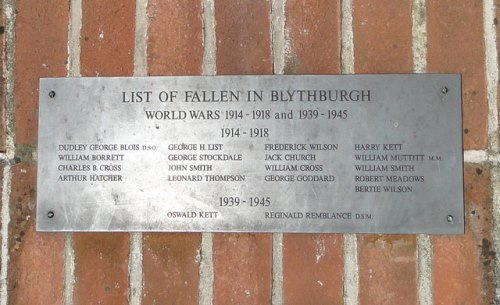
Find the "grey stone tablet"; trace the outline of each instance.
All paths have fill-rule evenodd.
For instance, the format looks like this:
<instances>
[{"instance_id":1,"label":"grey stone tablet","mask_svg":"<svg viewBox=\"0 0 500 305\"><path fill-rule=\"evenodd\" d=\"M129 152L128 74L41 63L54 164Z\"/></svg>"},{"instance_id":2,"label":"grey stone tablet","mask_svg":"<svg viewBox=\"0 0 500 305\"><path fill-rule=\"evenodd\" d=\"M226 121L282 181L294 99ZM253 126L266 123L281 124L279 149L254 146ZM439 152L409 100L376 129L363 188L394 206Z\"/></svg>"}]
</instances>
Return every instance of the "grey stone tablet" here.
<instances>
[{"instance_id":1,"label":"grey stone tablet","mask_svg":"<svg viewBox=\"0 0 500 305\"><path fill-rule=\"evenodd\" d=\"M37 203L37 229L43 231L192 231L414 233L459 234L464 231L461 84L459 75L429 74L395 75L236 76L113 78L64 78L40 79Z\"/></svg>"}]
</instances>

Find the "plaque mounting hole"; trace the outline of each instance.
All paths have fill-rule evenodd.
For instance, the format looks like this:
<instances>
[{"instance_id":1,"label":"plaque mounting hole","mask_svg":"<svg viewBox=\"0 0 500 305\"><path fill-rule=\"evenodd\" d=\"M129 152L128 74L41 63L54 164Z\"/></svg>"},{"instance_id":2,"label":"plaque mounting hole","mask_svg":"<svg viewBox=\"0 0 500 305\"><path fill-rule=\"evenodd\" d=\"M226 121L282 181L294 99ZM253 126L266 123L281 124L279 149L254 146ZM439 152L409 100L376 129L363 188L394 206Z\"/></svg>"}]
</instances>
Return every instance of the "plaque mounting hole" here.
<instances>
[{"instance_id":1,"label":"plaque mounting hole","mask_svg":"<svg viewBox=\"0 0 500 305\"><path fill-rule=\"evenodd\" d=\"M55 214L54 213L53 211L49 211L47 214L47 217L51 219L52 218L53 218Z\"/></svg>"},{"instance_id":2,"label":"plaque mounting hole","mask_svg":"<svg viewBox=\"0 0 500 305\"><path fill-rule=\"evenodd\" d=\"M441 90L442 93L445 94L449 92L449 89L446 87L442 87Z\"/></svg>"},{"instance_id":3,"label":"plaque mounting hole","mask_svg":"<svg viewBox=\"0 0 500 305\"><path fill-rule=\"evenodd\" d=\"M54 92L53 90L49 92L49 96L50 98L54 98L56 95L55 90Z\"/></svg>"},{"instance_id":4,"label":"plaque mounting hole","mask_svg":"<svg viewBox=\"0 0 500 305\"><path fill-rule=\"evenodd\" d=\"M447 217L447 221L450 223L453 223L453 219L454 219L452 215L448 215Z\"/></svg>"}]
</instances>

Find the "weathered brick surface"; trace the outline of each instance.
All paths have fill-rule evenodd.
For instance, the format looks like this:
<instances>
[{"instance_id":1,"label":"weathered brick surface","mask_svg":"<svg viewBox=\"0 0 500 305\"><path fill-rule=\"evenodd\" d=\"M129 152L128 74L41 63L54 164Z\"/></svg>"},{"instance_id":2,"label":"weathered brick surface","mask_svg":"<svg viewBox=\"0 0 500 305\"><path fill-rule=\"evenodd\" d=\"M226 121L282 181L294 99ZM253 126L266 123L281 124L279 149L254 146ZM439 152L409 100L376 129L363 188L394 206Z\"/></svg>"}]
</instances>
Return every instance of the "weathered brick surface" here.
<instances>
[{"instance_id":1,"label":"weathered brick surface","mask_svg":"<svg viewBox=\"0 0 500 305\"><path fill-rule=\"evenodd\" d=\"M288 305L301 304L341 304L343 295L343 263L342 236L330 234L283 234L283 293L284 303ZM319 74L340 73L340 1L331 1L317 0L313 1L293 0L287 0L285 8L285 74Z\"/></svg>"},{"instance_id":2,"label":"weathered brick surface","mask_svg":"<svg viewBox=\"0 0 500 305\"><path fill-rule=\"evenodd\" d=\"M66 75L68 24L68 4L66 0L57 0L39 1L21 0L16 2L17 9L16 22L15 55L15 120L16 144L25 144L34 145L37 141L38 107L38 99L39 77L60 77Z\"/></svg>"},{"instance_id":3,"label":"weathered brick surface","mask_svg":"<svg viewBox=\"0 0 500 305\"><path fill-rule=\"evenodd\" d=\"M198 304L199 263L200 259L200 247L201 235L189 233L167 234L148 234L144 236L143 245L143 299L142 304L146 305L165 304Z\"/></svg>"},{"instance_id":4,"label":"weathered brick surface","mask_svg":"<svg viewBox=\"0 0 500 305\"><path fill-rule=\"evenodd\" d=\"M465 235L455 236L436 236L432 238L433 251L432 260L433 272L432 276L433 282L433 297L435 305L456 304L466 304L485 305L494 303L494 263L495 255L492 237L492 201L490 185L490 172L487 164L465 164Z\"/></svg>"},{"instance_id":5,"label":"weathered brick surface","mask_svg":"<svg viewBox=\"0 0 500 305\"><path fill-rule=\"evenodd\" d=\"M353 26L355 69L355 73L411 73L413 68L412 55L412 37L411 0L396 1L384 0L353 0ZM358 235L358 260L360 293L359 298L360 304L418 304L417 284L416 241L414 236Z\"/></svg>"},{"instance_id":6,"label":"weathered brick surface","mask_svg":"<svg viewBox=\"0 0 500 305\"><path fill-rule=\"evenodd\" d=\"M135 1L131 0L119 1L86 0L82 2L83 17L83 24L81 34L81 74L85 76L130 76L133 72L134 45L135 15Z\"/></svg>"},{"instance_id":7,"label":"weathered brick surface","mask_svg":"<svg viewBox=\"0 0 500 305\"><path fill-rule=\"evenodd\" d=\"M485 63L485 53L483 29L483 8L481 0L428 0L427 4L428 52L428 72L457 73L462 73L463 132L465 149L482 149L487 147L487 128L488 106L486 96Z\"/></svg>"},{"instance_id":8,"label":"weathered brick surface","mask_svg":"<svg viewBox=\"0 0 500 305\"><path fill-rule=\"evenodd\" d=\"M73 235L74 241L75 262L76 266L75 273L76 280L73 298L73 304L78 305L96 304L117 305L128 304L129 294L128 268L129 246L129 235L124 233L120 234L98 233L76 233Z\"/></svg>"},{"instance_id":9,"label":"weathered brick surface","mask_svg":"<svg viewBox=\"0 0 500 305\"><path fill-rule=\"evenodd\" d=\"M6 127L5 124L5 89L6 91L4 74L3 71L0 75L0 135L0 151L3 152L5 151ZM5 35L5 31L4 14L3 7L0 7L0 67L3 67L5 58L4 39Z\"/></svg>"},{"instance_id":10,"label":"weathered brick surface","mask_svg":"<svg viewBox=\"0 0 500 305\"><path fill-rule=\"evenodd\" d=\"M271 300L272 264L272 236L268 234L214 234L213 238L214 274L214 304L270 304ZM266 0L216 0L215 5L216 29L216 69L218 74L272 74L272 64L270 40L270 2Z\"/></svg>"},{"instance_id":11,"label":"weathered brick surface","mask_svg":"<svg viewBox=\"0 0 500 305\"><path fill-rule=\"evenodd\" d=\"M287 0L285 8L285 74L319 74L340 73L340 68L340 1L318 0L311 1L297 0Z\"/></svg>"},{"instance_id":12,"label":"weathered brick surface","mask_svg":"<svg viewBox=\"0 0 500 305\"><path fill-rule=\"evenodd\" d=\"M342 304L343 300L343 262L342 239L342 235L326 234L284 234L283 243L283 281L284 303L288 305L315 304Z\"/></svg>"},{"instance_id":13,"label":"weathered brick surface","mask_svg":"<svg viewBox=\"0 0 500 305\"><path fill-rule=\"evenodd\" d=\"M271 277L272 259L272 238L270 234L215 234L213 240L214 273L215 275L214 284L213 305L232 304L246 305L261 304L271 304L271 285L272 281Z\"/></svg>"},{"instance_id":14,"label":"weathered brick surface","mask_svg":"<svg viewBox=\"0 0 500 305\"><path fill-rule=\"evenodd\" d=\"M17 164L12 167L12 179L10 201L9 246L8 284L9 304L17 304L21 305L28 304L63 304L64 262L64 237L60 234L39 233L35 231L36 166L32 164Z\"/></svg>"},{"instance_id":15,"label":"weathered brick surface","mask_svg":"<svg viewBox=\"0 0 500 305\"><path fill-rule=\"evenodd\" d=\"M355 69L356 73L410 73L412 70L412 27L411 8L412 0L406 0L397 1L389 0L353 0L352 4L353 10L353 26Z\"/></svg>"},{"instance_id":16,"label":"weathered brick surface","mask_svg":"<svg viewBox=\"0 0 500 305\"><path fill-rule=\"evenodd\" d=\"M272 73L272 65L270 37L270 0L215 0L215 6L217 51L216 58L217 74L268 74Z\"/></svg>"},{"instance_id":17,"label":"weathered brick surface","mask_svg":"<svg viewBox=\"0 0 500 305\"><path fill-rule=\"evenodd\" d=\"M201 1L167 1L156 0L148 2L148 14L150 22L148 32L148 75L193 75L200 74L202 65L203 57L202 10L202 5Z\"/></svg>"},{"instance_id":18,"label":"weathered brick surface","mask_svg":"<svg viewBox=\"0 0 500 305\"><path fill-rule=\"evenodd\" d=\"M492 304L494 300L494 252L492 244L492 205L489 166L485 164L469 164L465 166L466 231L464 236L433 236L433 304ZM428 72L460 72L463 77L464 132L464 149L483 149L487 147L487 117L482 0L427 0ZM61 234L36 233L35 226L36 165L21 163L12 166L12 181L10 197L10 206L8 282L9 304L63 304L64 262L64 240ZM30 152L37 140L38 82L42 76L62 76L66 75L68 20L68 2L61 0L34 1L17 0L15 43L15 122L16 144ZM353 0L355 73L411 72L411 0ZM316 234L285 234L283 242L283 283L285 304L342 304L342 238L338 235ZM216 0L216 66L218 74L272 74L270 35L270 0ZM271 304L272 239L270 234L214 234L214 304ZM338 73L340 65L340 0L287 0L285 8L285 73ZM358 235L360 304L417 304L417 273L415 235ZM148 0L149 36L147 57L150 75L200 74L202 62L202 9L200 0L191 2ZM81 36L81 71L83 76L130 76L133 71L135 1L84 0L83 5L83 26ZM143 304L196 304L198 300L200 234L143 234ZM129 234L79 234L74 236L76 262L74 304L129 304ZM5 150L3 112L0 108L0 151ZM3 21L0 13L0 50L3 50ZM2 78L0 90L5 90Z\"/></svg>"},{"instance_id":19,"label":"weathered brick surface","mask_svg":"<svg viewBox=\"0 0 500 305\"><path fill-rule=\"evenodd\" d=\"M128 0L119 2L94 0L87 0L82 2L83 20L81 35L81 60L80 67L82 76L130 76L133 72L135 9L135 0ZM129 294L129 278L128 274L129 252L129 235L125 233L121 234L113 233L97 233L93 234L79 233L74 235L74 246L76 267L75 271L76 281L74 290L73 301L75 305L84 304L128 304Z\"/></svg>"},{"instance_id":20,"label":"weathered brick surface","mask_svg":"<svg viewBox=\"0 0 500 305\"><path fill-rule=\"evenodd\" d=\"M360 300L360 304L418 304L417 277L416 248L416 240L415 235L359 235L358 240L358 245Z\"/></svg>"}]
</instances>

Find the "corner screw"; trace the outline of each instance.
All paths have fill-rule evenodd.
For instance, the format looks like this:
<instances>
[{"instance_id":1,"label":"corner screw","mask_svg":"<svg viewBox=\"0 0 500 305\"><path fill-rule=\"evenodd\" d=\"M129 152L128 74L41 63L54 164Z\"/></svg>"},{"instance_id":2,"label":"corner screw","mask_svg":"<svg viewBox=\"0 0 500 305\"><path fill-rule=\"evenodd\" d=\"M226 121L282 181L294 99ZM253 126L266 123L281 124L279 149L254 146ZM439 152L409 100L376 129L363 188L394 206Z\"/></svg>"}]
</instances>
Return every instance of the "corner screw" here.
<instances>
[{"instance_id":1,"label":"corner screw","mask_svg":"<svg viewBox=\"0 0 500 305\"><path fill-rule=\"evenodd\" d=\"M441 90L442 93L444 94L448 93L449 89L446 87L442 87Z\"/></svg>"},{"instance_id":2,"label":"corner screw","mask_svg":"<svg viewBox=\"0 0 500 305\"><path fill-rule=\"evenodd\" d=\"M54 98L56 94L55 91L50 91L49 93L49 97L52 98Z\"/></svg>"},{"instance_id":3,"label":"corner screw","mask_svg":"<svg viewBox=\"0 0 500 305\"><path fill-rule=\"evenodd\" d=\"M452 215L448 215L447 218L446 218L449 223L452 223L453 221L453 216Z\"/></svg>"},{"instance_id":4,"label":"corner screw","mask_svg":"<svg viewBox=\"0 0 500 305\"><path fill-rule=\"evenodd\" d=\"M53 218L54 216L54 212L53 211L49 211L47 214L48 219L49 218Z\"/></svg>"}]
</instances>

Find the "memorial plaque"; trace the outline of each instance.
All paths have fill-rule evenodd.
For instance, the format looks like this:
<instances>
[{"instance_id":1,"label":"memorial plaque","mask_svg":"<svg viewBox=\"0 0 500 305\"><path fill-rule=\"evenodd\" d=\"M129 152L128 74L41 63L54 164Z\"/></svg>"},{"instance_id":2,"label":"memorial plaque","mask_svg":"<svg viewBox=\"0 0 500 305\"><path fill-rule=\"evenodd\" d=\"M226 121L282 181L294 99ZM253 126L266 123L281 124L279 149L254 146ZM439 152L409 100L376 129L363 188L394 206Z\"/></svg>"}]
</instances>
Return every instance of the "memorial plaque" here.
<instances>
[{"instance_id":1,"label":"memorial plaque","mask_svg":"<svg viewBox=\"0 0 500 305\"><path fill-rule=\"evenodd\" d=\"M40 79L37 208L37 229L43 231L191 231L412 233L459 234L464 231L463 193L463 167L460 75L439 74L391 75L241 76L114 78L62 78Z\"/></svg>"}]
</instances>

